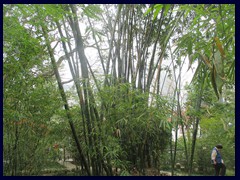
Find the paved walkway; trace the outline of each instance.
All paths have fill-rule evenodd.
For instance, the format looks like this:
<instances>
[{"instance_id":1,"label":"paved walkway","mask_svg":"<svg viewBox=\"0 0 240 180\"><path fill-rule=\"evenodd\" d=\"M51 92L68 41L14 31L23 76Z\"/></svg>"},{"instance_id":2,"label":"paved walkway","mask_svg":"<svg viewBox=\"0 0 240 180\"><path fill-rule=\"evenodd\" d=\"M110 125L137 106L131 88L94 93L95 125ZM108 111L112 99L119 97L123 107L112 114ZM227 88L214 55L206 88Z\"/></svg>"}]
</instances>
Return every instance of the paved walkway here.
<instances>
[{"instance_id":1,"label":"paved walkway","mask_svg":"<svg viewBox=\"0 0 240 180\"><path fill-rule=\"evenodd\" d=\"M59 160L58 163L64 166L67 170L71 171L77 169L77 168L80 169L82 168L79 166L77 166L71 163L72 161L70 158L69 160L63 161L64 160ZM171 172L167 171L160 171L161 176L171 176ZM138 175L136 174L131 174L134 175ZM114 171L116 170L114 169L113 169Z\"/></svg>"},{"instance_id":2,"label":"paved walkway","mask_svg":"<svg viewBox=\"0 0 240 180\"><path fill-rule=\"evenodd\" d=\"M72 170L77 168L78 167L70 162L72 161L65 161L61 160L59 161L58 162L58 163L64 166L65 166L66 169L71 171Z\"/></svg>"}]
</instances>

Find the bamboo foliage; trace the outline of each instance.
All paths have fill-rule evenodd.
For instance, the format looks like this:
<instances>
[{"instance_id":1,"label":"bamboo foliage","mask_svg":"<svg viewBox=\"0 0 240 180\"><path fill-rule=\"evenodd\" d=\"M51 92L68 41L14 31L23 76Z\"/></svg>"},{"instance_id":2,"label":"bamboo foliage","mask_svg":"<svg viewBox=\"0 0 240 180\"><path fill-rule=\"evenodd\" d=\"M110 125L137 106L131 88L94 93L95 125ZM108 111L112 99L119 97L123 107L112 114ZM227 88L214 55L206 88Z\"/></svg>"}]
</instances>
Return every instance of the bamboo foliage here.
<instances>
[{"instance_id":1,"label":"bamboo foliage","mask_svg":"<svg viewBox=\"0 0 240 180\"><path fill-rule=\"evenodd\" d=\"M190 175L193 171L193 165L198 128L201 120L199 113L202 101L208 88L212 87L219 101L223 102L228 86L234 86L235 61L234 56L235 40L234 21L230 18L233 12L230 5L209 5L135 4L96 5L92 4L63 4L25 5L4 5L4 75L4 158L10 162L4 170L6 175L22 175L26 170L29 175L41 174L45 164L49 161L50 154L41 161L35 153L44 154L44 149L48 148L54 142L62 143L74 157L77 164L82 167L76 171L82 175L120 175L128 175L136 171L141 175L147 175L150 168L156 169L159 176L161 168L167 164L164 158L169 158L172 174L174 175L175 165L179 157L178 150L178 128L182 129L185 165ZM188 72L192 69L195 74L192 80L192 87L196 88L196 97L191 103L194 112L189 121L184 114L185 109L182 97L183 89L183 72L189 58ZM64 81L61 71L67 65L72 79ZM29 136L31 141L28 151L24 146L24 141ZM171 136L174 129L175 140ZM170 147L171 154L165 150ZM195 73L193 69L197 62ZM66 88L71 83L71 89ZM192 127L186 130L185 126ZM36 126L42 127L37 130ZM33 161L37 161L36 166Z\"/></svg>"}]
</instances>

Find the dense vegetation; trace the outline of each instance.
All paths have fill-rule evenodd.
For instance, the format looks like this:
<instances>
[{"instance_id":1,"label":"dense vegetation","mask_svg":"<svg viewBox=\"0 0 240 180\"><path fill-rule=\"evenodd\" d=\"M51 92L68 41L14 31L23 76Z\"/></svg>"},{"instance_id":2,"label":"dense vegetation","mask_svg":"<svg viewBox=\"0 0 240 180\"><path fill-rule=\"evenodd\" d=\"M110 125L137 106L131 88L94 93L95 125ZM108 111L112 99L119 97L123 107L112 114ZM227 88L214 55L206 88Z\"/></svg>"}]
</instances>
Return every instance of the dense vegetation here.
<instances>
[{"instance_id":1,"label":"dense vegetation","mask_svg":"<svg viewBox=\"0 0 240 180\"><path fill-rule=\"evenodd\" d=\"M210 163L210 152L217 143L223 144L223 155L227 169L227 175L235 175L235 6L231 4L196 4L192 5L156 4L83 5L63 4L3 4L3 149L4 175L43 175L43 170L55 163L62 151L67 152L80 167L72 175L160 175L163 170L168 171L175 175L180 172L185 175L209 175L214 173Z\"/></svg>"}]
</instances>

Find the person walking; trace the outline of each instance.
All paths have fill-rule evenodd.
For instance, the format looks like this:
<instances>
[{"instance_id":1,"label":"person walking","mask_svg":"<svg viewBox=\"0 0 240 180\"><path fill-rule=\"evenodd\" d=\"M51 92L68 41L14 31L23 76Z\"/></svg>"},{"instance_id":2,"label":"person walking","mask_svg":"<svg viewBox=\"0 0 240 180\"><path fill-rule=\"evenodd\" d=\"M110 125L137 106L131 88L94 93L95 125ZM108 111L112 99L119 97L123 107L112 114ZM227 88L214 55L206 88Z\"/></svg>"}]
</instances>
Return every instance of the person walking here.
<instances>
[{"instance_id":1,"label":"person walking","mask_svg":"<svg viewBox=\"0 0 240 180\"><path fill-rule=\"evenodd\" d=\"M221 149L224 147L220 144L216 145L212 150L211 155L211 160L215 170L215 176L225 176L226 171L226 167L222 158L221 153Z\"/></svg>"}]
</instances>

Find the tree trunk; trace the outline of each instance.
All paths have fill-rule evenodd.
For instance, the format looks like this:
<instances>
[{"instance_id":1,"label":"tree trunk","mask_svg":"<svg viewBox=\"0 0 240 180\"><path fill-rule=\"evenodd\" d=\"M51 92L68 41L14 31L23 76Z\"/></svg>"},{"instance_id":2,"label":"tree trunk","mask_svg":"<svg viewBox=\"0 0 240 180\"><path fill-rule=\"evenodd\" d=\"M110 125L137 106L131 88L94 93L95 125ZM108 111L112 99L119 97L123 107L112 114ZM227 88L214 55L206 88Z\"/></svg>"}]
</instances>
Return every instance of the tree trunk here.
<instances>
[{"instance_id":1,"label":"tree trunk","mask_svg":"<svg viewBox=\"0 0 240 180\"><path fill-rule=\"evenodd\" d=\"M195 107L196 112L198 112L200 110L201 104L201 99L202 99L204 83L206 75L206 68L208 67L204 67L204 70L198 74L199 81L198 82L198 86L200 86L196 89L198 89L198 95L196 100ZM197 135L198 129L200 119L201 118L197 117L194 119L196 120L194 125L193 132L192 142L191 153L189 166L189 175L191 175L193 170L193 163L195 148L196 143L197 139Z\"/></svg>"},{"instance_id":2,"label":"tree trunk","mask_svg":"<svg viewBox=\"0 0 240 180\"><path fill-rule=\"evenodd\" d=\"M70 125L73 136L74 139L77 146L78 151L80 156L88 175L91 175L87 162L83 154L82 148L80 144L76 133L75 128L72 121L72 117L69 111L70 110L69 107L67 100L62 83L61 84L61 80L57 67L56 62L54 57L53 52L51 48L49 40L48 35L46 32L46 29L43 25L42 28L43 33L47 46L48 52L50 56L51 62L53 67L54 73L56 77L58 84L58 85L62 99L64 103L64 108L65 108L68 120L68 121Z\"/></svg>"}]
</instances>

